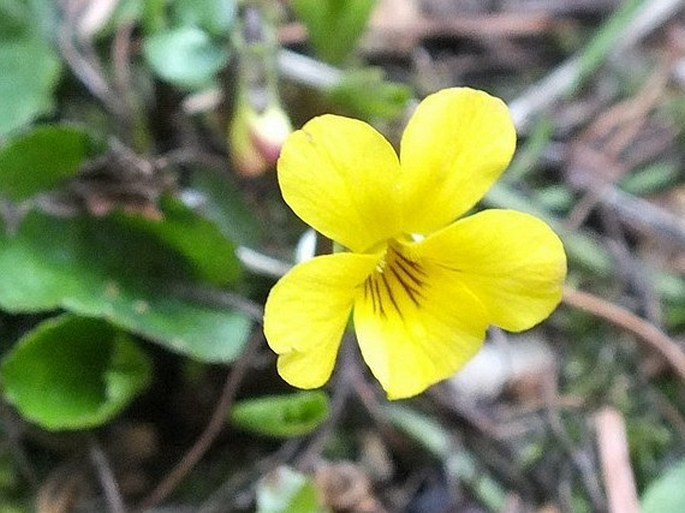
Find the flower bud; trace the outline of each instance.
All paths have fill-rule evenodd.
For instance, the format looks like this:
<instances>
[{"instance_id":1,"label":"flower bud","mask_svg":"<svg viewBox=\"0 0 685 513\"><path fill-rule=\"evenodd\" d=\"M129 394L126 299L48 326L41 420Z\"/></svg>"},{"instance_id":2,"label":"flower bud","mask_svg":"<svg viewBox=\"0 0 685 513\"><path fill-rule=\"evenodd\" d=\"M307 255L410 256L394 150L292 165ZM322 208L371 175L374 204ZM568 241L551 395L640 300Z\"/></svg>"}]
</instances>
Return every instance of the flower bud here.
<instances>
[{"instance_id":1,"label":"flower bud","mask_svg":"<svg viewBox=\"0 0 685 513\"><path fill-rule=\"evenodd\" d=\"M292 126L289 118L278 102L273 102L260 112L243 98L238 101L234 113L229 132L229 140L234 168L241 175L247 177L259 176L276 163L283 143L292 130Z\"/></svg>"}]
</instances>

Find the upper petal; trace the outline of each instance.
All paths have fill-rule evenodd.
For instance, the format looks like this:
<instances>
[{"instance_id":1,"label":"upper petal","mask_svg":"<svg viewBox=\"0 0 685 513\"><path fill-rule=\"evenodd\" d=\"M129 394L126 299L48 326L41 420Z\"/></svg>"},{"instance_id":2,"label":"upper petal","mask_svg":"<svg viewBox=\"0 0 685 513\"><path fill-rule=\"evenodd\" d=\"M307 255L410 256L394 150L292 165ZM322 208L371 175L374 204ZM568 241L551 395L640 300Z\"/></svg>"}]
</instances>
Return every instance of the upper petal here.
<instances>
[{"instance_id":1,"label":"upper petal","mask_svg":"<svg viewBox=\"0 0 685 513\"><path fill-rule=\"evenodd\" d=\"M516 211L492 209L462 219L417 244L414 249L424 258L431 259L458 274L460 282L478 297L487 310L490 323L511 331L520 331L531 327L546 318L560 302L566 271L566 258L562 242L547 224L533 216Z\"/></svg>"},{"instance_id":2,"label":"upper petal","mask_svg":"<svg viewBox=\"0 0 685 513\"><path fill-rule=\"evenodd\" d=\"M402 245L393 245L389 250L383 266L368 278L354 306L354 325L361 351L364 359L391 399L405 398L418 394L431 385L450 376L476 353L483 342L487 320L483 307L464 285L454 279L453 273L429 261L415 260L408 257Z\"/></svg>"},{"instance_id":3,"label":"upper petal","mask_svg":"<svg viewBox=\"0 0 685 513\"><path fill-rule=\"evenodd\" d=\"M311 120L287 139L282 149L278 164L278 179L284 199L298 216L317 230L355 252L362 252L396 233L399 225L399 202L396 192L399 167L397 155L387 140L368 124L357 120L333 115L324 115Z\"/></svg>"},{"instance_id":4,"label":"upper petal","mask_svg":"<svg viewBox=\"0 0 685 513\"><path fill-rule=\"evenodd\" d=\"M501 100L481 91L465 88L451 88L429 95L420 103L405 129L401 143L400 159L402 171L401 185L404 202L405 220L403 228L408 233L429 233L450 223L473 206L497 179L510 162L516 145L515 129L507 107Z\"/></svg>"},{"instance_id":5,"label":"upper petal","mask_svg":"<svg viewBox=\"0 0 685 513\"><path fill-rule=\"evenodd\" d=\"M344 330L347 324L357 288L371 272L378 259L372 255L341 253L318 257L299 264L277 282L270 292L265 306L264 321L264 332L269 346L279 355L278 372L290 384L303 388L312 388L323 385L330 376Z\"/></svg>"}]
</instances>

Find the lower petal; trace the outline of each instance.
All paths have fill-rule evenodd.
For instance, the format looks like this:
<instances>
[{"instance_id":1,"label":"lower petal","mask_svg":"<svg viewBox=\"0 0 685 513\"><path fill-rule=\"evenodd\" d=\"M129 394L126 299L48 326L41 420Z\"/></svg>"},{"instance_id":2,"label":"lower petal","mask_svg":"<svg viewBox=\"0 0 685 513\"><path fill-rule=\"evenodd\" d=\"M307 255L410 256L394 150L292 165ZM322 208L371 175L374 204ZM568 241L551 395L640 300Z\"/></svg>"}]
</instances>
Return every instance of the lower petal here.
<instances>
[{"instance_id":1,"label":"lower petal","mask_svg":"<svg viewBox=\"0 0 685 513\"><path fill-rule=\"evenodd\" d=\"M354 306L354 325L361 351L364 359L391 399L407 398L422 392L429 386L450 376L466 363L479 349L484 338L487 321L483 307L467 289L443 269L428 262L411 262L406 259L396 263L387 260L383 272L369 279L369 293L360 295Z\"/></svg>"},{"instance_id":2,"label":"lower petal","mask_svg":"<svg viewBox=\"0 0 685 513\"><path fill-rule=\"evenodd\" d=\"M336 360L342 336L342 332L338 338L325 341L307 351L302 352L295 350L279 355L277 361L277 369L280 376L291 385L304 389L310 389L319 387L326 383L330 377Z\"/></svg>"},{"instance_id":3,"label":"lower petal","mask_svg":"<svg viewBox=\"0 0 685 513\"><path fill-rule=\"evenodd\" d=\"M533 216L516 211L492 209L483 211L463 219L436 233L414 246L418 256L434 261L453 272L464 285L480 300L487 310L490 323L511 331L519 331L530 328L544 319L554 310L561 300L562 288L566 273L566 259L562 243L558 237L546 223Z\"/></svg>"},{"instance_id":4,"label":"lower petal","mask_svg":"<svg viewBox=\"0 0 685 513\"><path fill-rule=\"evenodd\" d=\"M330 376L338 350L359 286L372 271L378 260L376 256L343 253L318 257L296 266L273 287L266 302L264 317L264 331L268 344L279 355L278 370L282 377L292 385L302 388L312 388L323 385Z\"/></svg>"}]
</instances>

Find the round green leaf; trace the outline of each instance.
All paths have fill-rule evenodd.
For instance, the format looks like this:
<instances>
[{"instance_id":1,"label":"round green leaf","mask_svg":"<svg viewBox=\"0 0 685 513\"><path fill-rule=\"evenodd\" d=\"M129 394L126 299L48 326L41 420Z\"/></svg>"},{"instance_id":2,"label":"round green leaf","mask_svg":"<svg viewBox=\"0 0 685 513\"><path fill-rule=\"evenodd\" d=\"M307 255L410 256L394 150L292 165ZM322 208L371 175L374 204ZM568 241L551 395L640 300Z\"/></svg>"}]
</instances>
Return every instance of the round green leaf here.
<instances>
[{"instance_id":1,"label":"round green leaf","mask_svg":"<svg viewBox=\"0 0 685 513\"><path fill-rule=\"evenodd\" d=\"M241 314L226 308L198 302L178 292L177 285L200 286L192 258L185 257L177 247L169 247L164 240L124 222L119 217L95 219L89 218L57 219L32 211L23 221L15 234L9 234L0 227L0 308L12 312L33 312L62 308L84 316L105 318L116 325L151 339L170 349L203 361L229 362L240 355L251 329L251 321ZM226 252L213 257L229 267L236 265L234 254ZM192 230L185 233L188 240L203 241Z\"/></svg>"},{"instance_id":2,"label":"round green leaf","mask_svg":"<svg viewBox=\"0 0 685 513\"><path fill-rule=\"evenodd\" d=\"M92 428L106 423L130 403L150 382L151 365L146 355L127 335L104 321L70 315L63 315L43 322L23 337L15 347L4 359L0 368L5 397L23 416L47 429L56 430Z\"/></svg>"},{"instance_id":3,"label":"round green leaf","mask_svg":"<svg viewBox=\"0 0 685 513\"><path fill-rule=\"evenodd\" d=\"M267 396L254 399L248 399L238 402L230 412L230 419L235 425L252 432L273 437L292 437L306 434L317 428L328 416L329 407L327 395L321 391L303 391L291 394Z\"/></svg>"},{"instance_id":4,"label":"round green leaf","mask_svg":"<svg viewBox=\"0 0 685 513\"><path fill-rule=\"evenodd\" d=\"M25 37L27 30L27 21L30 16L30 11L29 7L26 3L15 0L4 0L0 2L0 33L4 40L11 40Z\"/></svg>"},{"instance_id":5,"label":"round green leaf","mask_svg":"<svg viewBox=\"0 0 685 513\"><path fill-rule=\"evenodd\" d=\"M16 201L22 200L41 192L55 187L63 180L76 174L80 166L90 153L90 142L86 133L76 127L61 125L44 125L36 128L12 140L0 150L0 195Z\"/></svg>"},{"instance_id":6,"label":"round green leaf","mask_svg":"<svg viewBox=\"0 0 685 513\"><path fill-rule=\"evenodd\" d=\"M194 172L190 178L192 189L201 193L203 197L203 203L200 209L204 217L211 220L222 233L237 244L249 246L259 246L264 236L264 227L255 216L238 187L224 176L207 169L202 169L201 172Z\"/></svg>"},{"instance_id":7,"label":"round green leaf","mask_svg":"<svg viewBox=\"0 0 685 513\"><path fill-rule=\"evenodd\" d=\"M178 85L190 87L196 87L208 84L226 62L227 52L223 47L213 42L209 35L204 31L196 27L188 26L154 34L148 37L144 44L144 54L149 64L158 75L165 80Z\"/></svg>"},{"instance_id":8,"label":"round green leaf","mask_svg":"<svg viewBox=\"0 0 685 513\"><path fill-rule=\"evenodd\" d=\"M403 84L386 81L382 69L373 67L345 72L341 81L328 92L329 99L348 109L356 115L366 118L394 118L399 116L405 111L406 105L411 96L411 89Z\"/></svg>"},{"instance_id":9,"label":"round green leaf","mask_svg":"<svg viewBox=\"0 0 685 513\"><path fill-rule=\"evenodd\" d=\"M134 229L146 232L180 253L192 264L197 276L215 285L222 286L234 281L238 276L240 269L238 262L234 257L235 247L228 239L223 236L215 224L202 217L179 201L166 196L163 200L163 220L156 220L136 215L125 215L121 217L122 223L130 226Z\"/></svg>"},{"instance_id":10,"label":"round green leaf","mask_svg":"<svg viewBox=\"0 0 685 513\"><path fill-rule=\"evenodd\" d=\"M225 37L230 36L230 30L234 22L236 11L236 2L233 0L176 0L172 5L179 23L184 26L195 25L207 30L214 35Z\"/></svg>"},{"instance_id":11,"label":"round green leaf","mask_svg":"<svg viewBox=\"0 0 685 513\"><path fill-rule=\"evenodd\" d=\"M682 513L685 509L685 466L685 459L681 461L662 475L653 480L649 485L643 494L641 508L642 513Z\"/></svg>"},{"instance_id":12,"label":"round green leaf","mask_svg":"<svg viewBox=\"0 0 685 513\"><path fill-rule=\"evenodd\" d=\"M52 92L57 83L61 66L60 62L52 48L36 38L14 41L0 41L0 99L0 136L5 135L16 129L26 125L39 116L50 112L53 107Z\"/></svg>"},{"instance_id":13,"label":"round green leaf","mask_svg":"<svg viewBox=\"0 0 685 513\"><path fill-rule=\"evenodd\" d=\"M354 50L365 28L371 13L376 4L376 0L293 0L290 5L296 14L306 26L311 44L319 57L332 64L340 64Z\"/></svg>"}]
</instances>

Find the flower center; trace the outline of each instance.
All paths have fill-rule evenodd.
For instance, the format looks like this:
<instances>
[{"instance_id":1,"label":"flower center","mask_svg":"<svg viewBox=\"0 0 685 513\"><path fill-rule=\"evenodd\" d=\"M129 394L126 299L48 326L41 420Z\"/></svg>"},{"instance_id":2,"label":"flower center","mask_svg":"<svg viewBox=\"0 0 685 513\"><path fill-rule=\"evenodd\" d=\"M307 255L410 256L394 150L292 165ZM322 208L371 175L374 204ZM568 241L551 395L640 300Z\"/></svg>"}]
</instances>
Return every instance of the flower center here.
<instances>
[{"instance_id":1,"label":"flower center","mask_svg":"<svg viewBox=\"0 0 685 513\"><path fill-rule=\"evenodd\" d=\"M402 253L401 246L391 241L388 245L386 252L371 275L364 281L364 299L371 302L373 313L386 317L394 311L402 318L409 308L420 308L424 299L424 288L426 284L426 273L420 263L411 259L406 255Z\"/></svg>"}]
</instances>

